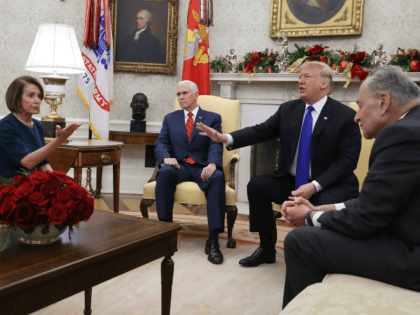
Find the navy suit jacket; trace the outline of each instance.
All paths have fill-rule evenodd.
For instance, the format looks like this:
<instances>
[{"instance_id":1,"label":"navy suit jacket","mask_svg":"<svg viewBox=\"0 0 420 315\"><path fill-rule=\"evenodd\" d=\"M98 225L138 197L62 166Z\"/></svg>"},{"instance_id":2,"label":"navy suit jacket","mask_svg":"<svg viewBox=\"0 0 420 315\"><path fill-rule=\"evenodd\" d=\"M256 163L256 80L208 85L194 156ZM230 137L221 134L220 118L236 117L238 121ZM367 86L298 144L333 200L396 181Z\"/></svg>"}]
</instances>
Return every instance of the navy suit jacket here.
<instances>
[{"instance_id":1,"label":"navy suit jacket","mask_svg":"<svg viewBox=\"0 0 420 315\"><path fill-rule=\"evenodd\" d=\"M390 276L398 275L402 281L414 289L420 292L420 105L408 112L405 117L384 128L379 134L373 145L369 161L369 170L358 198L345 202L346 208L340 211L332 211L323 213L319 219L323 226L352 238L366 239L372 248L389 268Z\"/></svg>"},{"instance_id":2,"label":"navy suit jacket","mask_svg":"<svg viewBox=\"0 0 420 315\"><path fill-rule=\"evenodd\" d=\"M329 97L318 118L312 134L310 154L312 180L316 180L324 189L340 183L358 190L358 181L353 172L357 166L361 148L361 134L358 124L354 122L355 111L349 107ZM255 126L242 129L231 133L234 141L233 145L228 148L229 150L254 144L275 138L280 137L281 153L279 168L275 175L281 176L289 172L297 150L306 104L300 99L283 103L276 113L264 122Z\"/></svg>"},{"instance_id":3,"label":"navy suit jacket","mask_svg":"<svg viewBox=\"0 0 420 315\"><path fill-rule=\"evenodd\" d=\"M199 108L189 143L187 138L184 114L184 110L179 110L171 113L165 116L160 134L155 144L155 153L158 164L162 164L165 158L175 158L179 161L190 155L197 163L206 166L212 162L216 164L217 168L223 170L223 162L222 158L223 150L223 144L212 141L209 137L201 136L196 128L196 123L201 122L209 126L222 133L221 126L221 117L219 114L203 110Z\"/></svg>"}]
</instances>

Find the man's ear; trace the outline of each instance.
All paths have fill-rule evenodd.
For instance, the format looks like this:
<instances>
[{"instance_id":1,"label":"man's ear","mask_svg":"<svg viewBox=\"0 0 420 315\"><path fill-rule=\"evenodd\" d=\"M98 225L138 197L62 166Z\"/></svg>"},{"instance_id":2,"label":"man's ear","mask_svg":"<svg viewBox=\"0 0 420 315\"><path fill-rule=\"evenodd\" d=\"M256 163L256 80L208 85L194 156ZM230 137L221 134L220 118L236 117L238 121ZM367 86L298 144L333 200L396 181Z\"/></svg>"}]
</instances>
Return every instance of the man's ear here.
<instances>
[{"instance_id":1,"label":"man's ear","mask_svg":"<svg viewBox=\"0 0 420 315\"><path fill-rule=\"evenodd\" d=\"M386 115L384 114L388 113L391 107L391 97L388 93L384 92L380 94L378 98L379 98L380 102L380 107L381 115Z\"/></svg>"}]
</instances>

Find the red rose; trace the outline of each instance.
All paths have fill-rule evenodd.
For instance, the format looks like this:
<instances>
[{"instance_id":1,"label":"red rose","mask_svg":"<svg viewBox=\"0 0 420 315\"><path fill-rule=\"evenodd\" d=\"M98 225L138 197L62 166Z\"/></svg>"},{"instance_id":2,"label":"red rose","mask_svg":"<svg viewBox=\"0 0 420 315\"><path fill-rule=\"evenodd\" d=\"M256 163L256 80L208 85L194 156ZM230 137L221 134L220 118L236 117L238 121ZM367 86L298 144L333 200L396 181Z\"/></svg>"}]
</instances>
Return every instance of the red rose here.
<instances>
[{"instance_id":1,"label":"red rose","mask_svg":"<svg viewBox=\"0 0 420 315\"><path fill-rule=\"evenodd\" d=\"M58 202L54 205L54 206L48 209L48 213L50 217L52 222L56 225L58 225L66 222L67 218L67 211L64 205Z\"/></svg>"},{"instance_id":2,"label":"red rose","mask_svg":"<svg viewBox=\"0 0 420 315\"><path fill-rule=\"evenodd\" d=\"M70 225L74 226L78 224L80 221L80 214L78 210L79 209L70 209L67 216L67 221Z\"/></svg>"},{"instance_id":3,"label":"red rose","mask_svg":"<svg viewBox=\"0 0 420 315\"><path fill-rule=\"evenodd\" d=\"M9 195L13 195L16 188L16 186L12 184L2 188L0 192L0 198L2 198L4 196Z\"/></svg>"},{"instance_id":4,"label":"red rose","mask_svg":"<svg viewBox=\"0 0 420 315\"><path fill-rule=\"evenodd\" d=\"M32 223L33 211L32 206L29 202L25 201L20 201L17 205L15 210L14 221L17 226L23 229L28 228L32 225L33 221Z\"/></svg>"},{"instance_id":5,"label":"red rose","mask_svg":"<svg viewBox=\"0 0 420 315\"><path fill-rule=\"evenodd\" d=\"M320 56L320 61L326 63L326 59L322 56Z\"/></svg>"},{"instance_id":6,"label":"red rose","mask_svg":"<svg viewBox=\"0 0 420 315\"><path fill-rule=\"evenodd\" d=\"M28 181L29 177L30 176L17 176L13 178L13 181L16 187L20 186L21 185L25 182Z\"/></svg>"},{"instance_id":7,"label":"red rose","mask_svg":"<svg viewBox=\"0 0 420 315\"><path fill-rule=\"evenodd\" d=\"M56 176L64 179L65 178L70 178L66 173L61 171L55 170L51 173Z\"/></svg>"},{"instance_id":8,"label":"red rose","mask_svg":"<svg viewBox=\"0 0 420 315\"><path fill-rule=\"evenodd\" d=\"M44 194L38 191L34 191L36 192L31 192L28 196L29 201L34 205L39 207L43 207L48 203L49 199L45 199L45 198Z\"/></svg>"},{"instance_id":9,"label":"red rose","mask_svg":"<svg viewBox=\"0 0 420 315\"><path fill-rule=\"evenodd\" d=\"M41 192L45 194L50 195L56 194L60 187L61 183L59 183L52 181L51 181L44 183L41 187Z\"/></svg>"},{"instance_id":10,"label":"red rose","mask_svg":"<svg viewBox=\"0 0 420 315\"><path fill-rule=\"evenodd\" d=\"M19 186L18 185L14 193L15 199L15 200L19 200L34 190L34 185L32 182L28 181L26 182Z\"/></svg>"},{"instance_id":11,"label":"red rose","mask_svg":"<svg viewBox=\"0 0 420 315\"><path fill-rule=\"evenodd\" d=\"M68 203L67 202L72 200L72 198L68 191L66 190L59 190L57 194L57 197L58 201L64 204Z\"/></svg>"},{"instance_id":12,"label":"red rose","mask_svg":"<svg viewBox=\"0 0 420 315\"><path fill-rule=\"evenodd\" d=\"M48 181L50 177L50 175L49 174L42 171L35 171L31 173L30 179L34 184L38 184L39 185L44 183Z\"/></svg>"},{"instance_id":13,"label":"red rose","mask_svg":"<svg viewBox=\"0 0 420 315\"><path fill-rule=\"evenodd\" d=\"M409 69L411 70L409 71L415 72L419 70L420 68L420 62L416 60L412 60L414 61L411 61Z\"/></svg>"},{"instance_id":14,"label":"red rose","mask_svg":"<svg viewBox=\"0 0 420 315\"><path fill-rule=\"evenodd\" d=\"M73 199L79 200L81 199L83 195L82 194L82 189L81 191L80 186L72 186L67 188L68 193L70 194Z\"/></svg>"},{"instance_id":15,"label":"red rose","mask_svg":"<svg viewBox=\"0 0 420 315\"><path fill-rule=\"evenodd\" d=\"M89 219L93 212L94 208L94 199L91 197L86 197L86 198L79 202L76 206L76 208L79 212L81 221L86 221Z\"/></svg>"},{"instance_id":16,"label":"red rose","mask_svg":"<svg viewBox=\"0 0 420 315\"><path fill-rule=\"evenodd\" d=\"M13 218L16 207L17 206L15 201L14 200L13 196L10 195L3 199L3 201L0 207L0 221L4 223L5 224L10 224L13 222Z\"/></svg>"},{"instance_id":17,"label":"red rose","mask_svg":"<svg viewBox=\"0 0 420 315\"><path fill-rule=\"evenodd\" d=\"M50 215L49 215L48 211L42 211L35 214L34 217L33 222L34 220L34 225L46 225L50 223L51 221Z\"/></svg>"},{"instance_id":18,"label":"red rose","mask_svg":"<svg viewBox=\"0 0 420 315\"><path fill-rule=\"evenodd\" d=\"M253 54L252 55L254 60L259 59L261 59L262 55L262 53L261 52L257 52Z\"/></svg>"},{"instance_id":19,"label":"red rose","mask_svg":"<svg viewBox=\"0 0 420 315\"><path fill-rule=\"evenodd\" d=\"M313 55L317 55L321 54L324 50L321 46L317 45L316 44L313 48L309 48L308 46L307 50Z\"/></svg>"}]
</instances>

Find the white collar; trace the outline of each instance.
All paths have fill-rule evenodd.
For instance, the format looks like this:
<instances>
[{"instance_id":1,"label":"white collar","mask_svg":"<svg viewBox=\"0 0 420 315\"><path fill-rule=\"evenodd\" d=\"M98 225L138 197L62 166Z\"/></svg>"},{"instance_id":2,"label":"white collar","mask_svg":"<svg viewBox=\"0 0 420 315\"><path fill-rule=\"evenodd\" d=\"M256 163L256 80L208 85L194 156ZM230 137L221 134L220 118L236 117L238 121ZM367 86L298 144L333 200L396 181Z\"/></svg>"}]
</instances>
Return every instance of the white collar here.
<instances>
[{"instance_id":1,"label":"white collar","mask_svg":"<svg viewBox=\"0 0 420 315\"><path fill-rule=\"evenodd\" d=\"M193 113L193 117L196 117L199 109L199 105L197 105L197 107L192 111L191 112ZM189 111L184 109L183 108L184 113L184 117L186 117L188 115Z\"/></svg>"},{"instance_id":2,"label":"white collar","mask_svg":"<svg viewBox=\"0 0 420 315\"><path fill-rule=\"evenodd\" d=\"M322 99L318 101L314 104L312 105L306 104L306 109L310 106L312 106L317 113L319 114L322 110L328 99L328 97L326 94Z\"/></svg>"}]
</instances>

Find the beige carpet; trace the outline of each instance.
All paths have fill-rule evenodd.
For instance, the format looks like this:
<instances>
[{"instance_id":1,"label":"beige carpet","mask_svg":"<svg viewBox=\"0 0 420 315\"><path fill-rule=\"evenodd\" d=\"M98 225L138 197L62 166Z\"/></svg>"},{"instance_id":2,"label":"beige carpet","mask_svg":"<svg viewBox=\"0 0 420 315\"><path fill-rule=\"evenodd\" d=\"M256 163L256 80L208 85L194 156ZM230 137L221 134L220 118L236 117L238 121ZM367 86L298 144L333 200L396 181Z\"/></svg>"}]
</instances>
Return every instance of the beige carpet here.
<instances>
[{"instance_id":1,"label":"beige carpet","mask_svg":"<svg viewBox=\"0 0 420 315\"><path fill-rule=\"evenodd\" d=\"M252 234L247 232L248 221L240 218L235 225L235 236L238 246L234 249L226 249L226 237L222 235L220 242L222 252L224 256L224 263L220 265L211 264L204 253L204 246L207 235L207 227L204 223L206 217L187 214L182 208L175 209L175 221L182 219L183 230L179 233L178 244L179 251L173 256L175 267L171 308L171 315L271 315L280 313L281 309L285 272L285 268L281 236L277 245L276 264L264 264L254 268L243 268L237 263L240 259L250 255L258 246ZM157 260L99 285L93 288L92 305L93 314L108 315L120 314L127 315L147 314L148 315L161 314L161 301L160 268L161 260ZM83 314L84 302L84 293L82 292L34 313L40 315L65 314ZM123 201L121 214L141 216L138 210L138 200L130 199ZM96 207L106 210L108 202L98 199ZM280 232L284 232L285 227L281 225ZM150 216L154 217L155 213L150 210Z\"/></svg>"}]
</instances>

